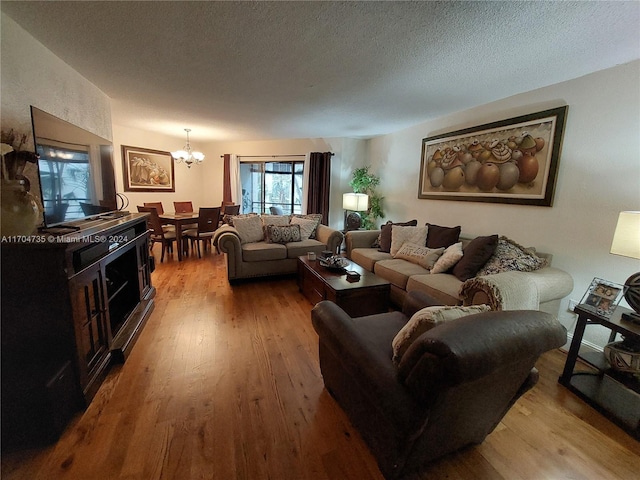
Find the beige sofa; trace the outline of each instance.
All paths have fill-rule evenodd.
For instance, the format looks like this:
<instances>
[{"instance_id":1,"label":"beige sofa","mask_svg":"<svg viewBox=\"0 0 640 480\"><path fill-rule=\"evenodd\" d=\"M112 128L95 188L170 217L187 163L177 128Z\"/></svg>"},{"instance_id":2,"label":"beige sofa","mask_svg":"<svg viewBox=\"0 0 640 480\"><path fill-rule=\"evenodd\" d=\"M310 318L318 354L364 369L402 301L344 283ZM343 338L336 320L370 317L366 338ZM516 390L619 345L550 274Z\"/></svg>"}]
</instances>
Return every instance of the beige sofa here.
<instances>
[{"instance_id":1,"label":"beige sofa","mask_svg":"<svg viewBox=\"0 0 640 480\"><path fill-rule=\"evenodd\" d=\"M231 283L236 280L258 277L291 274L297 272L297 258L310 252L314 252L319 255L326 250L337 252L343 241L343 234L339 231L319 223L312 238L285 243L271 243L266 239L248 242L243 242L237 229L232 226L226 225L218 229L214 238L214 244L220 252L226 254L228 279ZM269 215L262 218L268 219Z\"/></svg>"},{"instance_id":2,"label":"beige sofa","mask_svg":"<svg viewBox=\"0 0 640 480\"><path fill-rule=\"evenodd\" d=\"M550 266L552 256L538 251L536 255L547 260L547 266L531 272L511 271L471 278L463 282L450 273L431 274L428 270L417 264L393 257L390 253L381 252L372 247L381 230L361 231L348 231L345 237L347 257L364 268L391 282L391 301L397 306L401 306L407 293L411 291L421 291L435 298L443 305L459 305L488 304L495 310L512 310L527 309L542 310L557 315L560 301L573 290L573 279L567 272ZM461 238L464 247L472 238Z\"/></svg>"}]
</instances>

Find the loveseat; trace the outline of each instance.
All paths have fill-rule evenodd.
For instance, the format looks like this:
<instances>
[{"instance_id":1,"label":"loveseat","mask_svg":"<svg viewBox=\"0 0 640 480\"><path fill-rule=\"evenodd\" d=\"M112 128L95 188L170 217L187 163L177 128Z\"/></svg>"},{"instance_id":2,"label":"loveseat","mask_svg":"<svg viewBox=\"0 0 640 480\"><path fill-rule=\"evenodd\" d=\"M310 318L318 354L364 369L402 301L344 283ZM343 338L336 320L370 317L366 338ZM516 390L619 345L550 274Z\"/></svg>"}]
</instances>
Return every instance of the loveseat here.
<instances>
[{"instance_id":1,"label":"loveseat","mask_svg":"<svg viewBox=\"0 0 640 480\"><path fill-rule=\"evenodd\" d=\"M312 311L312 323L319 336L319 360L325 386L359 431L375 457L382 472L387 479L404 477L432 460L471 444L479 444L494 429L516 400L537 382L536 360L543 352L562 346L566 339L566 331L552 315L539 311L491 311L466 316L438 324L415 338L396 365L393 361L393 340L423 306L433 302L420 292L411 292L407 296L403 310L357 318L352 318L333 302L325 301L318 303Z\"/></svg>"},{"instance_id":2,"label":"loveseat","mask_svg":"<svg viewBox=\"0 0 640 480\"><path fill-rule=\"evenodd\" d=\"M567 272L551 266L552 255L522 247L504 236L470 237L460 237L460 227L444 227L428 224L422 228L428 237L433 232L432 250L446 246L445 253L457 243L462 250L461 254L467 263L466 268L459 269L462 259L447 270L436 273L418 257L418 261L410 255L398 255L398 247L377 244L385 235L393 239L393 232L419 228L416 220L401 224L386 224L379 230L362 230L346 232L345 239L347 257L364 268L391 282L391 302L400 308L408 291L420 291L430 295L443 305L461 305L488 304L495 310L539 309L557 315L560 301L573 290L573 279ZM426 243L424 238L414 242Z\"/></svg>"},{"instance_id":3,"label":"loveseat","mask_svg":"<svg viewBox=\"0 0 640 480\"><path fill-rule=\"evenodd\" d=\"M320 256L323 251L337 252L343 241L343 233L320 223L321 215L312 214L308 215L239 215L228 219L229 223L216 230L213 241L218 251L226 255L228 280L232 282L237 280L258 277L297 273L297 257L313 252Z\"/></svg>"}]
</instances>

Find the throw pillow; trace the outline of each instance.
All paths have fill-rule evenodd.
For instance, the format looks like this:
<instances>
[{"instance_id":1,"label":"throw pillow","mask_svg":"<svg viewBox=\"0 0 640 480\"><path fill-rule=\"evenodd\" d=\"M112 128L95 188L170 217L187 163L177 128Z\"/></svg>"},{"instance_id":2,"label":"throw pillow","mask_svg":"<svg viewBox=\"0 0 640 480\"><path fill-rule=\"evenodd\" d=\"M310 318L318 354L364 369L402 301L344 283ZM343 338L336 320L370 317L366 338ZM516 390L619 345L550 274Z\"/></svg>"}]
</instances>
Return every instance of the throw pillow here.
<instances>
[{"instance_id":1,"label":"throw pillow","mask_svg":"<svg viewBox=\"0 0 640 480\"><path fill-rule=\"evenodd\" d=\"M287 215L262 215L261 217L264 225L290 225L290 217Z\"/></svg>"},{"instance_id":2,"label":"throw pillow","mask_svg":"<svg viewBox=\"0 0 640 480\"><path fill-rule=\"evenodd\" d=\"M463 257L455 265L452 272L459 280L463 281L475 277L478 271L482 268L495 252L498 242L498 235L493 235L489 236L483 236L475 238L469 242L463 250Z\"/></svg>"},{"instance_id":3,"label":"throw pillow","mask_svg":"<svg viewBox=\"0 0 640 480\"><path fill-rule=\"evenodd\" d=\"M292 242L301 242L301 234L300 225L293 224L295 225L268 225L266 228L267 243L275 243L284 244Z\"/></svg>"},{"instance_id":4,"label":"throw pillow","mask_svg":"<svg viewBox=\"0 0 640 480\"><path fill-rule=\"evenodd\" d=\"M234 218L245 218L251 216L257 216L257 213L249 213L247 214L240 214L236 215L224 214L223 217L223 223L227 224L231 226L234 226L233 221Z\"/></svg>"},{"instance_id":5,"label":"throw pillow","mask_svg":"<svg viewBox=\"0 0 640 480\"><path fill-rule=\"evenodd\" d=\"M525 248L505 236L501 236L498 241L498 244L493 255L477 273L477 276L495 274L506 271L521 271L525 272L537 270L544 267L548 264L547 260L537 256L533 248Z\"/></svg>"},{"instance_id":6,"label":"throw pillow","mask_svg":"<svg viewBox=\"0 0 640 480\"><path fill-rule=\"evenodd\" d=\"M385 224L381 226L381 232L379 238L379 251L389 253L391 247L392 225L405 226L417 226L417 220L412 220L407 222L400 222L394 223L389 221Z\"/></svg>"},{"instance_id":7,"label":"throw pillow","mask_svg":"<svg viewBox=\"0 0 640 480\"><path fill-rule=\"evenodd\" d=\"M430 249L419 244L405 242L393 258L400 258L419 265L428 270L430 270L443 253L445 249L444 248L434 249Z\"/></svg>"},{"instance_id":8,"label":"throw pillow","mask_svg":"<svg viewBox=\"0 0 640 480\"><path fill-rule=\"evenodd\" d=\"M448 247L458 242L461 230L461 226L451 227L444 227L427 223L428 231L426 243L426 247L433 248Z\"/></svg>"},{"instance_id":9,"label":"throw pillow","mask_svg":"<svg viewBox=\"0 0 640 480\"><path fill-rule=\"evenodd\" d=\"M431 270L431 274L441 273L446 272L450 269L463 257L462 242L458 242L446 248L446 249L442 255L437 261Z\"/></svg>"},{"instance_id":10,"label":"throw pillow","mask_svg":"<svg viewBox=\"0 0 640 480\"><path fill-rule=\"evenodd\" d=\"M237 230L242 244L262 241L264 238L263 223L259 215L251 215L249 216L237 216L233 217L233 225Z\"/></svg>"},{"instance_id":11,"label":"throw pillow","mask_svg":"<svg viewBox=\"0 0 640 480\"><path fill-rule=\"evenodd\" d=\"M291 217L291 225L299 225L302 240L308 240L315 231L318 225L316 221L312 219L308 219L297 217Z\"/></svg>"},{"instance_id":12,"label":"throw pillow","mask_svg":"<svg viewBox=\"0 0 640 480\"><path fill-rule=\"evenodd\" d=\"M466 307L458 306L432 306L424 308L415 313L396 335L392 341L393 357L394 364L398 366L404 354L409 348L413 342L426 332L440 324L456 319L475 314L485 312L490 310L489 305L475 305Z\"/></svg>"},{"instance_id":13,"label":"throw pillow","mask_svg":"<svg viewBox=\"0 0 640 480\"><path fill-rule=\"evenodd\" d=\"M391 245L390 250L391 255L395 256L405 242L413 243L421 245L425 245L427 234L427 227L407 226L392 225Z\"/></svg>"},{"instance_id":14,"label":"throw pillow","mask_svg":"<svg viewBox=\"0 0 640 480\"><path fill-rule=\"evenodd\" d=\"M309 238L313 239L317 238L316 237L317 226L321 223L322 219L322 214L292 214L290 219L297 218L301 218L306 219L313 220L317 223L314 229Z\"/></svg>"}]
</instances>

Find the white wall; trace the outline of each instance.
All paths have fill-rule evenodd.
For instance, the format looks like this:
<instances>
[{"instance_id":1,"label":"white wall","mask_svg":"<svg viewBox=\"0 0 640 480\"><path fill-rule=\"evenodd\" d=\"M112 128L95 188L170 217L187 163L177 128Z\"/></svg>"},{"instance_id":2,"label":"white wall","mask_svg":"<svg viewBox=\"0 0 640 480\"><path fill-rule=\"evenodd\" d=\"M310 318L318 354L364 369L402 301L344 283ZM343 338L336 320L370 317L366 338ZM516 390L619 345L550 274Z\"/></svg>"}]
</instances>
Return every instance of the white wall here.
<instances>
[{"instance_id":1,"label":"white wall","mask_svg":"<svg viewBox=\"0 0 640 480\"><path fill-rule=\"evenodd\" d=\"M500 234L554 255L552 264L569 272L574 277L575 289L561 305L560 319L568 327L573 329L574 315L565 311L569 298L579 300L595 276L622 284L629 275L640 270L640 261L608 254L619 211L640 209L640 60L570 81L514 96L503 100L421 124L399 132L373 139L369 143L368 161L373 164L373 171L383 178L379 190L385 197L385 213L388 218L399 221L416 218L420 221L450 226L461 225L465 235ZM554 202L552 208L421 199L417 198L422 138L560 106L569 105ZM607 343L608 330L587 331L588 340L600 345Z\"/></svg>"},{"instance_id":2,"label":"white wall","mask_svg":"<svg viewBox=\"0 0 640 480\"><path fill-rule=\"evenodd\" d=\"M28 147L33 148L33 141L30 108L30 104L107 139L112 139L110 100L106 95L42 45L6 15L2 14L1 19L1 122L2 130L13 130L17 133L27 133ZM25 173L31 182L33 194L39 196L39 189L36 165L28 164Z\"/></svg>"}]
</instances>

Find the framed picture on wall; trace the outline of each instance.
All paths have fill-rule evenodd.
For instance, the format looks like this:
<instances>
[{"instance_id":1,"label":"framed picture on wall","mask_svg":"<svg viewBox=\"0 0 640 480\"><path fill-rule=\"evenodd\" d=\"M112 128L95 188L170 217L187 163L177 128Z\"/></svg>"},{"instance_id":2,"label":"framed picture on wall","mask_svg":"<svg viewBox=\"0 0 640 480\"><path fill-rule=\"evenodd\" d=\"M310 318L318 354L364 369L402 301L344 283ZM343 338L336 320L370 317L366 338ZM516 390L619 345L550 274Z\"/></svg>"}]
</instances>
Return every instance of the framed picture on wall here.
<instances>
[{"instance_id":1,"label":"framed picture on wall","mask_svg":"<svg viewBox=\"0 0 640 480\"><path fill-rule=\"evenodd\" d=\"M589 287L585 293L580 303L586 309L605 317L609 317L614 311L621 299L624 293L625 286L595 277L592 281Z\"/></svg>"},{"instance_id":2,"label":"framed picture on wall","mask_svg":"<svg viewBox=\"0 0 640 480\"><path fill-rule=\"evenodd\" d=\"M568 106L552 109L430 137L423 139L418 198L429 199L502 203L544 206L551 206L556 183L563 132Z\"/></svg>"},{"instance_id":3,"label":"framed picture on wall","mask_svg":"<svg viewBox=\"0 0 640 480\"><path fill-rule=\"evenodd\" d=\"M175 192L175 181L174 162L170 152L149 149L122 145L123 172L124 180L124 190L131 192Z\"/></svg>"}]
</instances>

